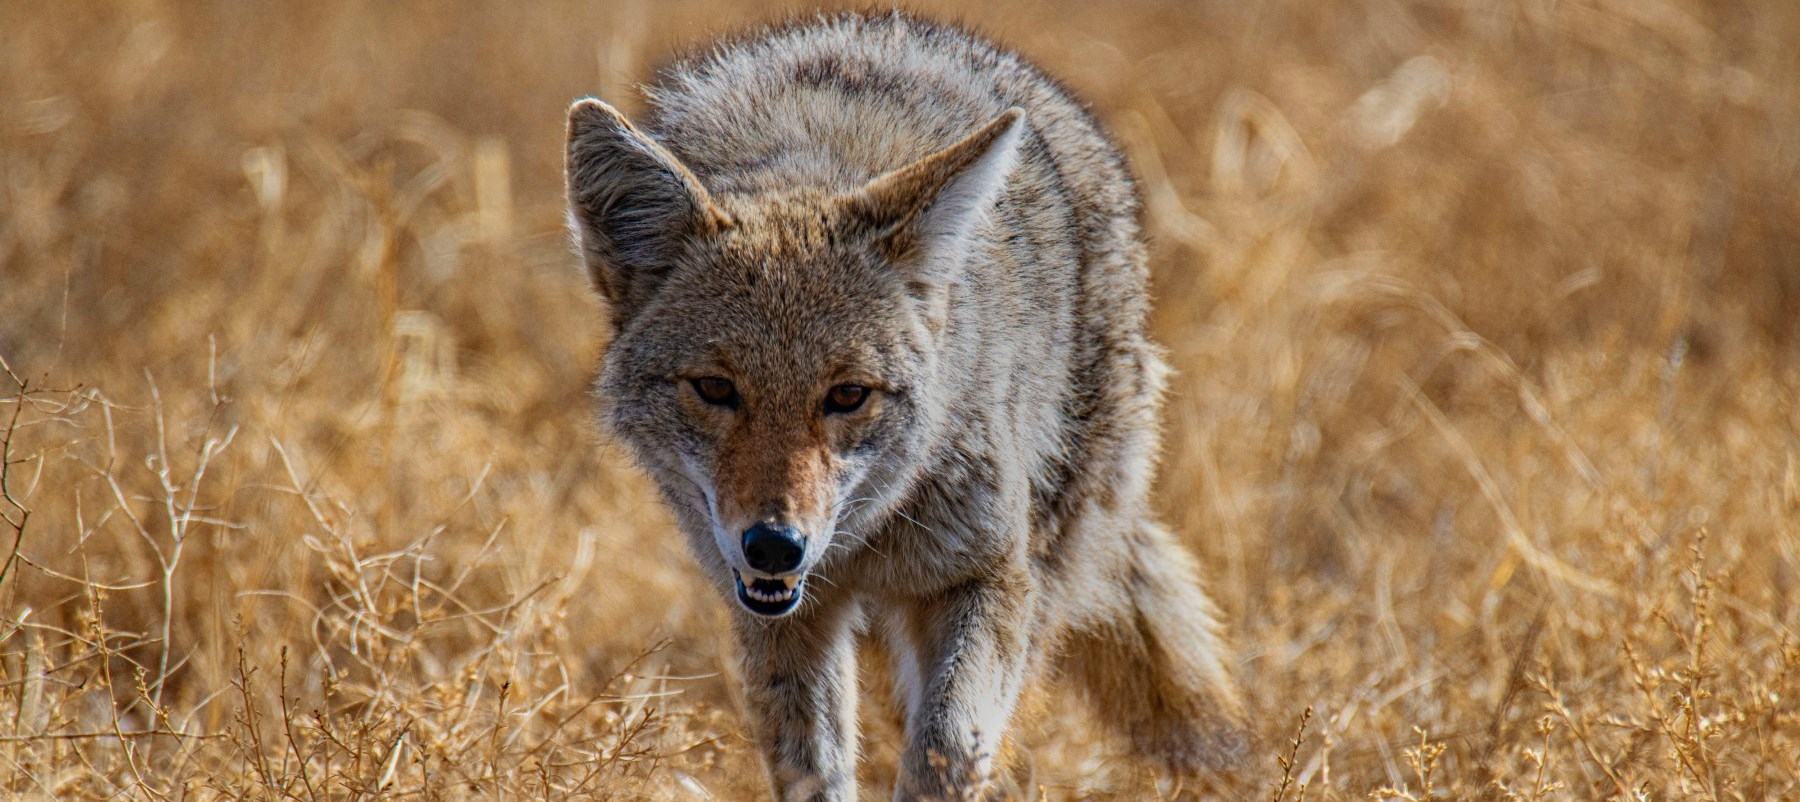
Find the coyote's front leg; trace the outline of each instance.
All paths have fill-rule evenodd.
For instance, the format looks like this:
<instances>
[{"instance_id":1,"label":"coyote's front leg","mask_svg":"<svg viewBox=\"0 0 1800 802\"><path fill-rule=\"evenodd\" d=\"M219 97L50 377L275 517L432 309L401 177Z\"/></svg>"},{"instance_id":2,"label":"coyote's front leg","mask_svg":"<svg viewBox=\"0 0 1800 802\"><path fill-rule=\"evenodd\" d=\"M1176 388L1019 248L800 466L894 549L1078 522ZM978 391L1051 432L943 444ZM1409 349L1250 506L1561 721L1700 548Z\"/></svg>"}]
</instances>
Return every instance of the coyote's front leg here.
<instances>
[{"instance_id":1,"label":"coyote's front leg","mask_svg":"<svg viewBox=\"0 0 1800 802\"><path fill-rule=\"evenodd\" d=\"M908 742L900 768L895 797L903 802L959 802L984 799L989 789L995 757L1020 694L1027 658L1032 597L1028 578L1022 569L972 581L940 594L918 599L904 611L914 646L919 688L913 689L907 718Z\"/></svg>"},{"instance_id":2,"label":"coyote's front leg","mask_svg":"<svg viewBox=\"0 0 1800 802\"><path fill-rule=\"evenodd\" d=\"M747 716L763 753L779 802L853 802L856 798L856 674L853 631L854 605L846 603L816 604L778 621L756 618L740 613L734 616Z\"/></svg>"}]
</instances>

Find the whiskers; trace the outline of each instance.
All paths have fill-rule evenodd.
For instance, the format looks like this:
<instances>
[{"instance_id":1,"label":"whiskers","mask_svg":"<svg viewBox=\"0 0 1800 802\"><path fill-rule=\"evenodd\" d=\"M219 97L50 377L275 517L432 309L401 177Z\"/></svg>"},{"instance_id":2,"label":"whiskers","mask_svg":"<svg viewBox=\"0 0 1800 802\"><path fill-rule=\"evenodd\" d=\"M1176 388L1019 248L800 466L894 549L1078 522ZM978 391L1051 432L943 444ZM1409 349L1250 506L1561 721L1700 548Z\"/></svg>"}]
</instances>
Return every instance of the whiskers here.
<instances>
[{"instance_id":1,"label":"whiskers","mask_svg":"<svg viewBox=\"0 0 1800 802\"><path fill-rule=\"evenodd\" d=\"M861 507L880 500L874 496L861 496L842 501L834 510L834 517L846 513L852 512Z\"/></svg>"},{"instance_id":2,"label":"whiskers","mask_svg":"<svg viewBox=\"0 0 1800 802\"><path fill-rule=\"evenodd\" d=\"M843 529L834 529L831 534L831 542L827 543L825 555L829 555L834 550L841 550L847 554L851 553L860 548L867 548L884 557L886 556L880 549L870 544L866 537ZM846 536L849 542L845 542Z\"/></svg>"},{"instance_id":3,"label":"whiskers","mask_svg":"<svg viewBox=\"0 0 1800 802\"><path fill-rule=\"evenodd\" d=\"M859 496L841 502L834 507L831 518L833 522L827 553L834 549L841 549L848 553L858 548L868 547L885 557L880 551L869 544L868 536L837 526L845 516L880 500L878 496ZM840 538L848 538L850 542L846 543Z\"/></svg>"},{"instance_id":4,"label":"whiskers","mask_svg":"<svg viewBox=\"0 0 1800 802\"><path fill-rule=\"evenodd\" d=\"M930 527L909 515L899 504L892 506L892 513L923 530L928 534L936 536L936 532ZM889 497L896 497L890 482L878 480L871 480L879 482L882 493Z\"/></svg>"}]
</instances>

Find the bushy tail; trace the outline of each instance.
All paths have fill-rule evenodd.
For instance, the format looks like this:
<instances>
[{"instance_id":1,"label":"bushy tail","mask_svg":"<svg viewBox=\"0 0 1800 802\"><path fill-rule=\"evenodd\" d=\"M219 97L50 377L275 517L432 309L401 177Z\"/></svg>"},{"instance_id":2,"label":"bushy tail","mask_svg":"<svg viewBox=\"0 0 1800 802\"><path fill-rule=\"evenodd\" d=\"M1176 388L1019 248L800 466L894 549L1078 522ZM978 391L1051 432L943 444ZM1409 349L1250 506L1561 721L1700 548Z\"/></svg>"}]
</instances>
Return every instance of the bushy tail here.
<instances>
[{"instance_id":1,"label":"bushy tail","mask_svg":"<svg viewBox=\"0 0 1800 802\"><path fill-rule=\"evenodd\" d=\"M1067 644L1065 672L1089 694L1102 720L1128 738L1138 753L1184 775L1231 765L1249 746L1243 707L1234 683L1223 665L1228 653L1217 630L1215 607L1201 588L1196 561L1161 525L1145 520L1126 536L1131 540L1128 560L1119 577L1129 602L1103 623L1075 635Z\"/></svg>"}]
</instances>

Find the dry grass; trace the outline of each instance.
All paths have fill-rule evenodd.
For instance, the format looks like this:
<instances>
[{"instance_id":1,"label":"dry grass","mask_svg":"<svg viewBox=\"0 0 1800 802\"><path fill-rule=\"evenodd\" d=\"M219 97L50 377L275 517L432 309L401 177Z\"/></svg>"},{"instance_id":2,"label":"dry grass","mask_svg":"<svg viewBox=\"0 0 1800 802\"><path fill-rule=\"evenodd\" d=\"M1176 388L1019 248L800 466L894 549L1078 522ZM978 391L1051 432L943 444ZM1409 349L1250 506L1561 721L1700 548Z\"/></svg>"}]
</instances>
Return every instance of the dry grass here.
<instances>
[{"instance_id":1,"label":"dry grass","mask_svg":"<svg viewBox=\"0 0 1800 802\"><path fill-rule=\"evenodd\" d=\"M595 92L617 99L672 49L775 12L729 3L142 3L0 3L0 422L5 422L0 591L0 792L25 798L755 798L761 786L712 634L723 606L697 584L645 482L590 433L586 386L602 325L567 252L559 215L561 113L568 99ZM1065 77L1121 136L1144 179L1157 252L1158 332L1177 365L1162 508L1213 573L1263 740L1248 765L1205 786L1227 798L1777 799L1800 794L1800 116L1800 5L1791 2L1342 0L1118 5L1010 1L960 12ZM1043 703L1022 749L1049 799L1166 796L1077 710ZM872 701L866 763L871 783L892 771L893 730Z\"/></svg>"}]
</instances>

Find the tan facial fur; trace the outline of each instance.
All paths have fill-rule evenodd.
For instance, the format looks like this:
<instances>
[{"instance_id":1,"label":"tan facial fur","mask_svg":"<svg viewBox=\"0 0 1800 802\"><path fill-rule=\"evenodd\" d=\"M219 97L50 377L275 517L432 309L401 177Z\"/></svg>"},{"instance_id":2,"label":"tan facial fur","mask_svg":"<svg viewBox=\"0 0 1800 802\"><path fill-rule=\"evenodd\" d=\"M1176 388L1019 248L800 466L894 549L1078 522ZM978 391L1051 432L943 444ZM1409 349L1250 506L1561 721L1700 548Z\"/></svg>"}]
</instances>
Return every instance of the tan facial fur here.
<instances>
[{"instance_id":1,"label":"tan facial fur","mask_svg":"<svg viewBox=\"0 0 1800 802\"><path fill-rule=\"evenodd\" d=\"M760 520L796 525L809 538L827 539L845 494L854 490L854 459L849 455L871 419L880 414L879 391L873 391L853 413L827 413L825 398L834 386L847 383L826 375L792 393L770 392L765 380L753 375L734 378L740 397L737 409L720 409L701 401L693 414L712 418L717 458L713 477L718 523L725 532L741 532ZM857 386L869 386L867 378Z\"/></svg>"}]
</instances>

